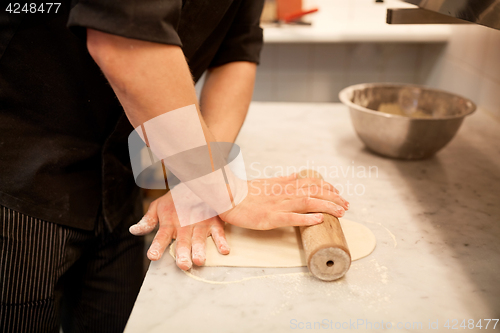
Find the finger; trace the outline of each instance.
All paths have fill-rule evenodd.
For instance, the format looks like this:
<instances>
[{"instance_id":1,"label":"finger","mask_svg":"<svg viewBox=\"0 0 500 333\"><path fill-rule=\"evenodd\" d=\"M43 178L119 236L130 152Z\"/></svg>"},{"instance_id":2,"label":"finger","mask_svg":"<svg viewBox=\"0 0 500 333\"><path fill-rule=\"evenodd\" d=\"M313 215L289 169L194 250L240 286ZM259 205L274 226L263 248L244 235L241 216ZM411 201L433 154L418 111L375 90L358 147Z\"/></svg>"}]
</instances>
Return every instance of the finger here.
<instances>
[{"instance_id":1,"label":"finger","mask_svg":"<svg viewBox=\"0 0 500 333\"><path fill-rule=\"evenodd\" d=\"M155 261L160 259L168 246L171 242L173 237L174 230L175 230L173 226L169 225L164 226L162 225L159 229L155 236L147 253L147 257L151 260Z\"/></svg>"},{"instance_id":2,"label":"finger","mask_svg":"<svg viewBox=\"0 0 500 333\"><path fill-rule=\"evenodd\" d=\"M230 250L230 248L227 242L224 230L224 224L221 220L220 223L216 223L212 225L211 232L211 236L217 248L219 253L225 255L229 254Z\"/></svg>"},{"instance_id":3,"label":"finger","mask_svg":"<svg viewBox=\"0 0 500 333\"><path fill-rule=\"evenodd\" d=\"M309 197L305 197L298 199L294 199L283 202L284 207L286 212L303 213L327 213L337 217L341 217L345 214L345 210L340 206L330 201Z\"/></svg>"},{"instance_id":4,"label":"finger","mask_svg":"<svg viewBox=\"0 0 500 333\"><path fill-rule=\"evenodd\" d=\"M297 183L298 187L303 187L308 185L309 184L314 184L321 187L329 190L334 192L338 194L340 193L332 184L328 182L323 179L317 178L302 178L304 179L299 179Z\"/></svg>"},{"instance_id":5,"label":"finger","mask_svg":"<svg viewBox=\"0 0 500 333\"><path fill-rule=\"evenodd\" d=\"M147 212L144 216L138 223L133 225L129 228L129 232L134 235L144 235L149 233L154 230L158 222L157 207L158 203L157 199L150 204Z\"/></svg>"},{"instance_id":6,"label":"finger","mask_svg":"<svg viewBox=\"0 0 500 333\"><path fill-rule=\"evenodd\" d=\"M204 265L206 258L206 251L205 249L208 232L209 229L207 224L204 224L200 226L196 226L193 228L192 243L192 259L194 264L199 266Z\"/></svg>"},{"instance_id":7,"label":"finger","mask_svg":"<svg viewBox=\"0 0 500 333\"><path fill-rule=\"evenodd\" d=\"M188 270L192 267L191 252L191 240L192 236L193 228L192 226L185 226L187 227L178 228L177 231L176 259L176 263L179 268L183 270Z\"/></svg>"},{"instance_id":8,"label":"finger","mask_svg":"<svg viewBox=\"0 0 500 333\"><path fill-rule=\"evenodd\" d=\"M276 180L281 181L287 181L296 180L297 178L297 173L293 173L291 174L286 176L276 177Z\"/></svg>"},{"instance_id":9,"label":"finger","mask_svg":"<svg viewBox=\"0 0 500 333\"><path fill-rule=\"evenodd\" d=\"M305 187L305 188L297 189L298 193L296 194L300 195L329 201L333 202L338 205L343 207L346 211L349 207L349 203L337 193L325 188L316 186Z\"/></svg>"},{"instance_id":10,"label":"finger","mask_svg":"<svg viewBox=\"0 0 500 333\"><path fill-rule=\"evenodd\" d=\"M309 226L318 224L323 222L324 218L322 213L307 214L289 213L278 213L275 218L276 220L276 225L273 227L294 226Z\"/></svg>"},{"instance_id":11,"label":"finger","mask_svg":"<svg viewBox=\"0 0 500 333\"><path fill-rule=\"evenodd\" d=\"M333 185L328 182L318 178L305 178L301 179L297 179L296 182L297 188L305 187L313 185L315 185L322 188L327 189L331 191L339 193L338 192L338 191Z\"/></svg>"}]
</instances>

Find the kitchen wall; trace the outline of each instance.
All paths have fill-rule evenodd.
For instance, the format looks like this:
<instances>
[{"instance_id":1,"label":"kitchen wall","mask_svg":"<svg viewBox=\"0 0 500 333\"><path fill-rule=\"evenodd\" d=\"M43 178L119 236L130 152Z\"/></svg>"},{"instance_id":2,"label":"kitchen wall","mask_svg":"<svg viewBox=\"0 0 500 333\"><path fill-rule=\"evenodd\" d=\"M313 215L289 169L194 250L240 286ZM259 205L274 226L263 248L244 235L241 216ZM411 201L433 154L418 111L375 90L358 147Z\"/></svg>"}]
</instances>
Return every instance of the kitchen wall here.
<instances>
[{"instance_id":1,"label":"kitchen wall","mask_svg":"<svg viewBox=\"0 0 500 333\"><path fill-rule=\"evenodd\" d=\"M476 25L457 25L452 27L452 34L449 43L341 43L265 44L257 76L254 100L261 101L332 102L338 102L338 93L342 88L352 84L367 82L398 82L423 84L461 94L471 99L483 108L500 117L500 31Z\"/></svg>"},{"instance_id":2,"label":"kitchen wall","mask_svg":"<svg viewBox=\"0 0 500 333\"><path fill-rule=\"evenodd\" d=\"M341 89L352 84L370 82L394 82L415 83L427 79L422 76L423 58L426 45L415 43L342 43L318 44L309 43L305 44L265 44L261 58L261 63L258 70L254 99L261 101L331 102L338 102L338 94ZM432 56L437 57L440 50L444 49L444 44L434 44L431 52L425 53L427 61L433 62Z\"/></svg>"},{"instance_id":3,"label":"kitchen wall","mask_svg":"<svg viewBox=\"0 0 500 333\"><path fill-rule=\"evenodd\" d=\"M500 31L476 25L457 25L452 28L451 38L446 48L440 52L429 46L426 47L423 59L423 73L426 78L423 83L463 95L471 99L482 108L500 118ZM436 62L436 52L440 53Z\"/></svg>"}]
</instances>

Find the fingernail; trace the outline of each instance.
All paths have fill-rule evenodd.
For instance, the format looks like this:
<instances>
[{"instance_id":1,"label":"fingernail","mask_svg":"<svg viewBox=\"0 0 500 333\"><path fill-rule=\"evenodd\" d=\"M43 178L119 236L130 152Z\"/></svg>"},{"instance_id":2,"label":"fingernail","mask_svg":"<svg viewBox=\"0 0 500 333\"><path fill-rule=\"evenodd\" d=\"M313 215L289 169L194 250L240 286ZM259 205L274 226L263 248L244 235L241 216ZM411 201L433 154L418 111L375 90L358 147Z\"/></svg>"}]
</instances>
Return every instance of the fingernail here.
<instances>
[{"instance_id":1,"label":"fingernail","mask_svg":"<svg viewBox=\"0 0 500 333\"><path fill-rule=\"evenodd\" d=\"M159 251L155 250L151 250L149 251L150 257L153 259L157 259L155 260L159 259L160 253L159 255Z\"/></svg>"},{"instance_id":2,"label":"fingernail","mask_svg":"<svg viewBox=\"0 0 500 333\"><path fill-rule=\"evenodd\" d=\"M310 219L308 224L312 226L312 225L316 225L321 223L323 220L323 214L319 213L320 214L311 214Z\"/></svg>"},{"instance_id":3,"label":"fingernail","mask_svg":"<svg viewBox=\"0 0 500 333\"><path fill-rule=\"evenodd\" d=\"M195 253L193 257L193 258L199 260L197 261L205 262L205 257L203 253Z\"/></svg>"},{"instance_id":4,"label":"fingernail","mask_svg":"<svg viewBox=\"0 0 500 333\"><path fill-rule=\"evenodd\" d=\"M343 208L339 208L337 211L339 215L339 217L340 217L344 216L345 210Z\"/></svg>"},{"instance_id":5,"label":"fingernail","mask_svg":"<svg viewBox=\"0 0 500 333\"><path fill-rule=\"evenodd\" d=\"M179 262L188 262L189 260L189 258L185 255L177 255L176 261L177 260Z\"/></svg>"},{"instance_id":6,"label":"fingernail","mask_svg":"<svg viewBox=\"0 0 500 333\"><path fill-rule=\"evenodd\" d=\"M223 238L221 238L219 239L220 247L219 245L220 252L229 252L230 249L228 243L227 245L227 241Z\"/></svg>"},{"instance_id":7,"label":"fingernail","mask_svg":"<svg viewBox=\"0 0 500 333\"><path fill-rule=\"evenodd\" d=\"M346 201L345 200L345 205L346 209L349 209L350 205L350 203Z\"/></svg>"},{"instance_id":8,"label":"fingernail","mask_svg":"<svg viewBox=\"0 0 500 333\"><path fill-rule=\"evenodd\" d=\"M221 245L220 249L222 253L223 252L227 252L229 251L229 247L226 245Z\"/></svg>"},{"instance_id":9,"label":"fingernail","mask_svg":"<svg viewBox=\"0 0 500 333\"><path fill-rule=\"evenodd\" d=\"M183 265L187 266L186 267L186 269L188 269L192 267L192 262L186 257L178 257L176 261L178 266Z\"/></svg>"},{"instance_id":10,"label":"fingernail","mask_svg":"<svg viewBox=\"0 0 500 333\"><path fill-rule=\"evenodd\" d=\"M129 232L132 234L135 234L139 232L140 230L140 226L137 225L139 224L135 224L133 225L129 228Z\"/></svg>"},{"instance_id":11,"label":"fingernail","mask_svg":"<svg viewBox=\"0 0 500 333\"><path fill-rule=\"evenodd\" d=\"M144 228L145 223L146 225L145 217L143 217L139 222L133 225L129 228L129 232L133 233L131 234L142 232Z\"/></svg>"}]
</instances>

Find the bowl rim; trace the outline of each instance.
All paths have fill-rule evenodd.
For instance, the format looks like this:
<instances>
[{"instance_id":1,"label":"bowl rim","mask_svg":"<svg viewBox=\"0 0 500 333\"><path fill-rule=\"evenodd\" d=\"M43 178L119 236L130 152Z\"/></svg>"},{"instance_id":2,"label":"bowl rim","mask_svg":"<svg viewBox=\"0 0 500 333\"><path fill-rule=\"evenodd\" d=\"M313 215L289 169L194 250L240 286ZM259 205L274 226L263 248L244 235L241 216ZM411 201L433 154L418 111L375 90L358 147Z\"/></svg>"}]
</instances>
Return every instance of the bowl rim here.
<instances>
[{"instance_id":1,"label":"bowl rim","mask_svg":"<svg viewBox=\"0 0 500 333\"><path fill-rule=\"evenodd\" d=\"M425 121L440 120L464 118L474 113L477 109L477 105L469 99L461 95L423 85L412 84L381 82L375 82L373 83L365 83L357 84L346 87L339 92L339 98L342 103L353 109L367 113L387 118L404 119L415 121ZM406 116L396 115L373 110L356 104L350 101L350 97L355 90L361 88L366 88L369 87L412 87L444 93L449 95L453 95L463 99L471 104L469 110L466 114L459 115L455 115L427 118L413 118Z\"/></svg>"}]
</instances>

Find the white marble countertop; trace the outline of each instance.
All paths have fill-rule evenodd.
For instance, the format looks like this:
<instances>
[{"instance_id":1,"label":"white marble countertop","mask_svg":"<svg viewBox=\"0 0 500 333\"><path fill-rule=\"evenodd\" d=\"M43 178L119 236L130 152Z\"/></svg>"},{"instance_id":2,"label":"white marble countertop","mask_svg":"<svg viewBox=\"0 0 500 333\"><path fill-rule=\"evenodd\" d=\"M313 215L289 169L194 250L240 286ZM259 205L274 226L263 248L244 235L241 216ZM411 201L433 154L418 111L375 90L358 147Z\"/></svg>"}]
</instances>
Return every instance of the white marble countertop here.
<instances>
[{"instance_id":1,"label":"white marble countertop","mask_svg":"<svg viewBox=\"0 0 500 333\"><path fill-rule=\"evenodd\" d=\"M416 6L400 1L392 0L386 0L382 3L377 3L373 0L309 0L303 5L303 9L319 8L318 12L305 17L306 21L311 22L312 26L283 25L279 27L270 24L264 25L264 43L330 43L355 42L447 42L451 35L450 25L431 25L427 24L411 25L394 25L386 24L386 8L415 8Z\"/></svg>"},{"instance_id":2,"label":"white marble countertop","mask_svg":"<svg viewBox=\"0 0 500 333\"><path fill-rule=\"evenodd\" d=\"M126 329L125 333L146 332L288 332L320 323L330 330L343 326L358 331L375 331L377 325L408 326L394 331L429 331L429 321L440 328L436 331L450 331L444 327L446 320L458 319L457 328L466 319L500 318L500 204L500 122L481 110L466 119L454 140L434 157L428 160L407 162L388 159L373 154L366 150L352 128L347 108L340 104L252 103L247 120L238 139L244 155L248 175L255 179L267 167L267 176L280 173L282 168L307 166L316 168L325 174L323 167L327 167L326 179L337 186L352 205L346 218L362 223L371 229L377 238L377 247L370 256L354 262L344 279L333 282L322 282L304 273L305 269L273 269L204 267L191 270L196 280L176 268L173 259L168 255L151 264ZM219 281L216 285L199 279ZM372 175L367 173L371 165ZM365 167L365 175L359 172Z\"/></svg>"}]
</instances>

